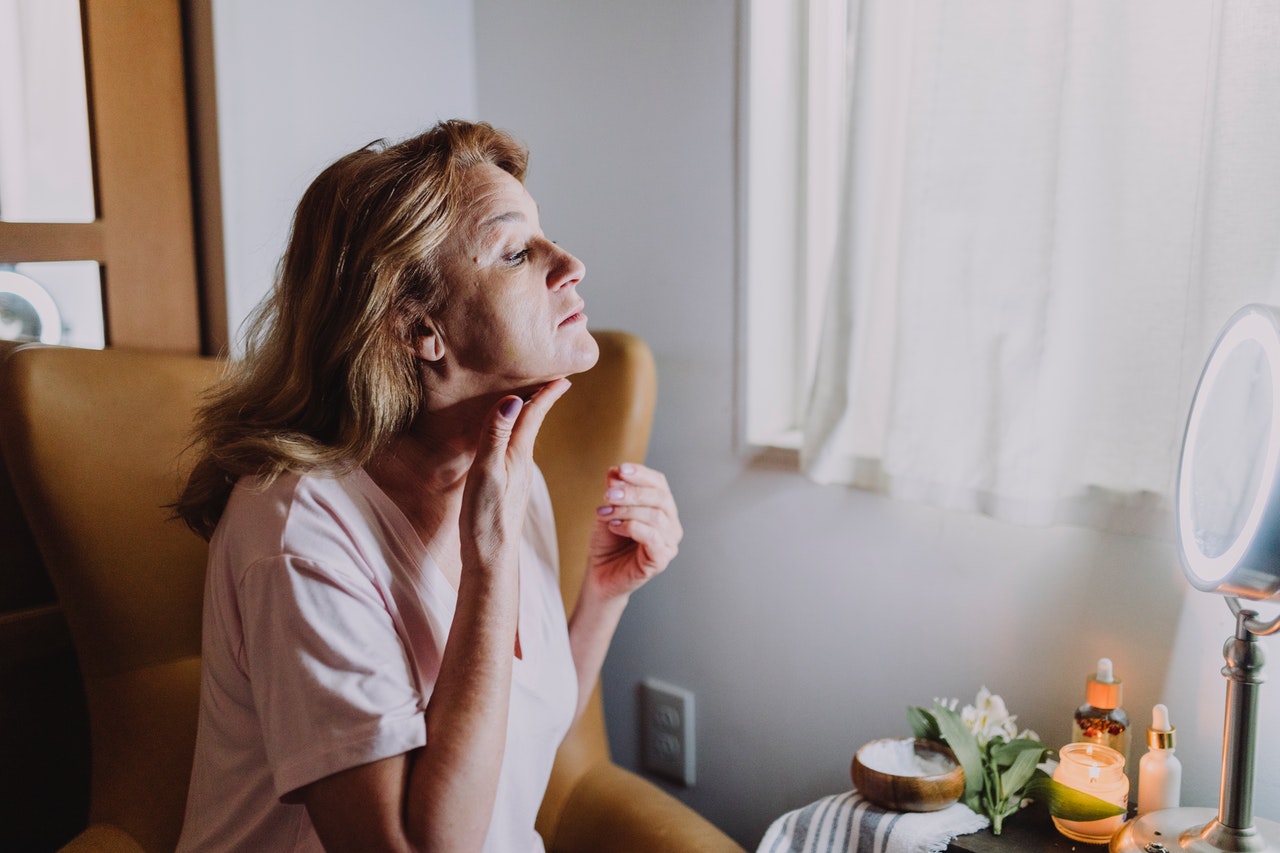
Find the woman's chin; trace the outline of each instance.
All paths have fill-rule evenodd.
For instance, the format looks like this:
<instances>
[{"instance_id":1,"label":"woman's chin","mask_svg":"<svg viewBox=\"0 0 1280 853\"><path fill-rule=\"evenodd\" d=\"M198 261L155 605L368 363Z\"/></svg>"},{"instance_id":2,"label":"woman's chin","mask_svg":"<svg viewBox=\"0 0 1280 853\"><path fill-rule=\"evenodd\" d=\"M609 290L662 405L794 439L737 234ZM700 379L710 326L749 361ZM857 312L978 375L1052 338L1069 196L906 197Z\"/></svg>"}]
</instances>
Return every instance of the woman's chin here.
<instances>
[{"instance_id":1,"label":"woman's chin","mask_svg":"<svg viewBox=\"0 0 1280 853\"><path fill-rule=\"evenodd\" d=\"M584 334L585 341L574 351L574 367L564 375L570 375L582 373L595 366L599 359L599 345L591 335Z\"/></svg>"},{"instance_id":2,"label":"woman's chin","mask_svg":"<svg viewBox=\"0 0 1280 853\"><path fill-rule=\"evenodd\" d=\"M580 340L576 340L570 349L563 351L545 365L543 372L518 376L507 374L503 377L494 376L502 393L518 395L526 399L543 386L558 379L569 377L586 372L599 361L599 347L594 338L585 333Z\"/></svg>"}]
</instances>

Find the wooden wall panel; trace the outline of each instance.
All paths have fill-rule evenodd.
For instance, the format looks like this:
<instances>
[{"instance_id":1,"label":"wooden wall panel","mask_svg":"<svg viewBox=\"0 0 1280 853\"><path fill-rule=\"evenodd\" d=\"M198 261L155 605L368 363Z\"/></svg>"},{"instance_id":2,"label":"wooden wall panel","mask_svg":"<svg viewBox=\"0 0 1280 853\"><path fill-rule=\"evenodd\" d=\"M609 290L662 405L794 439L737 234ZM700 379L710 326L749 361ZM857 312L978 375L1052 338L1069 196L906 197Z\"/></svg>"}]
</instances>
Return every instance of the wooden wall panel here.
<instances>
[{"instance_id":1,"label":"wooden wall panel","mask_svg":"<svg viewBox=\"0 0 1280 853\"><path fill-rule=\"evenodd\" d=\"M91 223L0 223L0 262L93 260L103 266L103 306L107 346L196 353L201 347L200 295L198 290L184 55L182 4L177 0L82 0L90 132L93 150L97 220Z\"/></svg>"},{"instance_id":2,"label":"wooden wall panel","mask_svg":"<svg viewBox=\"0 0 1280 853\"><path fill-rule=\"evenodd\" d=\"M177 0L85 0L86 64L90 89L92 133L100 220L104 227L104 308L109 346L199 352L200 338L182 41L181 11Z\"/></svg>"}]
</instances>

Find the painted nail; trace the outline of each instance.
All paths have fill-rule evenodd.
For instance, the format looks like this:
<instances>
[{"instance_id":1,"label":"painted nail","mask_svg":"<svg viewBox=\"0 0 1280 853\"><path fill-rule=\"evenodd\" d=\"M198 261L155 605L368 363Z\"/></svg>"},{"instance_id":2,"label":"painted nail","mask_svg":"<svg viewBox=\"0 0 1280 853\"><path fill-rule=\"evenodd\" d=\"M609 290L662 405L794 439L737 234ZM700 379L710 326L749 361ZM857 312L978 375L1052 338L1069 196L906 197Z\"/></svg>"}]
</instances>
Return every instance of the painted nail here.
<instances>
[{"instance_id":1,"label":"painted nail","mask_svg":"<svg viewBox=\"0 0 1280 853\"><path fill-rule=\"evenodd\" d=\"M598 515L605 516L611 514L614 510L614 506L602 506L597 509Z\"/></svg>"},{"instance_id":2,"label":"painted nail","mask_svg":"<svg viewBox=\"0 0 1280 853\"><path fill-rule=\"evenodd\" d=\"M514 420L524 403L517 397L511 397L503 401L499 409L501 416L508 420Z\"/></svg>"},{"instance_id":3,"label":"painted nail","mask_svg":"<svg viewBox=\"0 0 1280 853\"><path fill-rule=\"evenodd\" d=\"M619 527L622 523L622 519L614 519L608 522L609 527Z\"/></svg>"},{"instance_id":4,"label":"painted nail","mask_svg":"<svg viewBox=\"0 0 1280 853\"><path fill-rule=\"evenodd\" d=\"M606 493L606 498L609 500L621 500L624 496L624 491L619 488L611 488Z\"/></svg>"},{"instance_id":5,"label":"painted nail","mask_svg":"<svg viewBox=\"0 0 1280 853\"><path fill-rule=\"evenodd\" d=\"M628 475L634 474L636 469L634 465L630 463L624 463L621 467L621 473Z\"/></svg>"}]
</instances>

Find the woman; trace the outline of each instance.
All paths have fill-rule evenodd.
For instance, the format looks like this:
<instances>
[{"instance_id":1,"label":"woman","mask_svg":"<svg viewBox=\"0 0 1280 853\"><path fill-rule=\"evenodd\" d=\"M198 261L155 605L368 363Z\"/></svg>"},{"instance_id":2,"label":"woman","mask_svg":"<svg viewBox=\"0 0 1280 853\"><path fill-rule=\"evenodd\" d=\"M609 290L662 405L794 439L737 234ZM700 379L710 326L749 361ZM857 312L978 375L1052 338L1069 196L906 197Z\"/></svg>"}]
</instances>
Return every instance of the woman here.
<instances>
[{"instance_id":1,"label":"woman","mask_svg":"<svg viewBox=\"0 0 1280 853\"><path fill-rule=\"evenodd\" d=\"M557 585L554 529L546 487L532 460L533 441L549 408L598 357L577 290L584 265L545 237L523 179L527 153L513 138L486 125L451 121L395 146L363 148L337 161L316 179L299 204L275 291L255 322L246 357L200 413L197 463L176 509L189 525L212 540L205 602L200 726L181 849L541 851L533 824L557 746L593 690L609 642L630 594L669 563L683 532L663 475L631 462L602 472L604 492L579 602L567 624Z\"/></svg>"}]
</instances>

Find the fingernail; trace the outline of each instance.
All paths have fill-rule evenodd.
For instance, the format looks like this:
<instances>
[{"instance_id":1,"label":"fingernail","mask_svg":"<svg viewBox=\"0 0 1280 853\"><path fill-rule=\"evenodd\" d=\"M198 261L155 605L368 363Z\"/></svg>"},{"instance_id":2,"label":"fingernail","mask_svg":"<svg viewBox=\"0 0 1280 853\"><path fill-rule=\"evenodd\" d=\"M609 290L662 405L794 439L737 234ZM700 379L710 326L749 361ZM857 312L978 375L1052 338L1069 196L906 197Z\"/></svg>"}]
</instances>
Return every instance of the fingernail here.
<instances>
[{"instance_id":1,"label":"fingernail","mask_svg":"<svg viewBox=\"0 0 1280 853\"><path fill-rule=\"evenodd\" d=\"M622 524L622 519L614 519L608 522L609 527L616 527Z\"/></svg>"},{"instance_id":2,"label":"fingernail","mask_svg":"<svg viewBox=\"0 0 1280 853\"><path fill-rule=\"evenodd\" d=\"M602 506L597 509L597 513L601 516L605 516L611 514L614 510L614 506Z\"/></svg>"},{"instance_id":3,"label":"fingernail","mask_svg":"<svg viewBox=\"0 0 1280 853\"><path fill-rule=\"evenodd\" d=\"M621 467L621 473L628 475L635 473L635 466L630 463L624 463Z\"/></svg>"},{"instance_id":4,"label":"fingernail","mask_svg":"<svg viewBox=\"0 0 1280 853\"><path fill-rule=\"evenodd\" d=\"M611 488L606 493L606 498L609 500L619 500L624 497L624 491L619 488Z\"/></svg>"},{"instance_id":5,"label":"fingernail","mask_svg":"<svg viewBox=\"0 0 1280 853\"><path fill-rule=\"evenodd\" d=\"M523 404L519 397L511 397L503 401L499 409L501 416L507 420L513 420L520 410Z\"/></svg>"}]
</instances>

